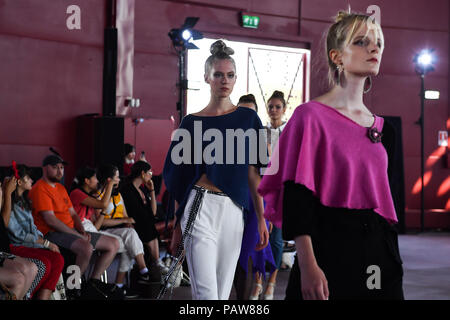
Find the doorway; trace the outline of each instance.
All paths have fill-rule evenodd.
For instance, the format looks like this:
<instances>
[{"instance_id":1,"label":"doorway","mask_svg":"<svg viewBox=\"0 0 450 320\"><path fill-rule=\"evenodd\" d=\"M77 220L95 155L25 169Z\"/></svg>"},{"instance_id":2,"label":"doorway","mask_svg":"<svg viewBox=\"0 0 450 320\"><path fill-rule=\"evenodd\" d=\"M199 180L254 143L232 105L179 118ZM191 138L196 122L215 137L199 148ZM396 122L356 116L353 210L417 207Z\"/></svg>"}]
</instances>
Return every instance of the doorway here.
<instances>
[{"instance_id":1,"label":"doorway","mask_svg":"<svg viewBox=\"0 0 450 320\"><path fill-rule=\"evenodd\" d=\"M264 126L270 121L266 110L266 104L274 90L283 91L287 105L287 109L283 120L287 121L297 106L309 100L310 50L289 47L273 46L225 40L227 45L235 51L233 58L236 63L237 80L230 99L236 105L240 96L251 93L255 96L258 106L258 114ZM209 86L204 81L204 64L210 53L210 45L218 39L205 38L194 42L200 49L188 50L187 63L187 77L188 81L187 100L187 114L198 112L206 106L210 98Z\"/></svg>"}]
</instances>

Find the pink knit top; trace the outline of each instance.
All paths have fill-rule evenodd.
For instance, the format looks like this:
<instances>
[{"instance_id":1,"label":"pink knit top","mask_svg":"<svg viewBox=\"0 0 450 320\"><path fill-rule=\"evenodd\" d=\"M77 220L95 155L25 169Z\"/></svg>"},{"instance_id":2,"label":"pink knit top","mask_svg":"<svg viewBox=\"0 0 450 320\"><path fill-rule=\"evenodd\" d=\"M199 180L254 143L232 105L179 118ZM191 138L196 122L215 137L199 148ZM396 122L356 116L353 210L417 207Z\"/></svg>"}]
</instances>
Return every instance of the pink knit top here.
<instances>
[{"instance_id":1,"label":"pink knit top","mask_svg":"<svg viewBox=\"0 0 450 320\"><path fill-rule=\"evenodd\" d=\"M372 209L383 217L390 223L396 223L397 219L391 195L387 172L388 161L386 151L379 139L375 142L383 128L384 119L374 115L375 120L371 128L367 128L360 125L331 107L315 101L311 101L297 107L282 133L272 156L271 161L258 189L266 202L265 217L281 228L282 222L284 182L290 180L303 185L312 191L324 206L354 209ZM369 131L375 135L375 140L369 139Z\"/></svg>"}]
</instances>

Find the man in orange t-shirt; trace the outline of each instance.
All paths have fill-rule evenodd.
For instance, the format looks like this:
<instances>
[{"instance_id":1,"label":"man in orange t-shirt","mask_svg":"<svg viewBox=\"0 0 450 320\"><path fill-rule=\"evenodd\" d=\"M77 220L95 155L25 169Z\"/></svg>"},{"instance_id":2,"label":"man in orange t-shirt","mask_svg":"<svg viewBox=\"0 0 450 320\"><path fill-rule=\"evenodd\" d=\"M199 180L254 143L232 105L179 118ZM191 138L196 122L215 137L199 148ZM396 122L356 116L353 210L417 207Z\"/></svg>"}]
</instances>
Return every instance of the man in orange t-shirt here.
<instances>
[{"instance_id":1,"label":"man in orange t-shirt","mask_svg":"<svg viewBox=\"0 0 450 320\"><path fill-rule=\"evenodd\" d=\"M88 266L94 248L102 252L101 256L98 258L91 276L90 285L100 286L99 280L101 275L109 266L113 260L119 248L119 242L114 238L97 233L86 232L79 217L74 209L69 196L64 186L59 183L64 175L64 160L55 155L48 155L43 162L43 176L33 187L29 194L32 204L34 221L38 229L44 234L45 238L54 243L73 252L76 256L76 263L80 268L81 274L84 274Z\"/></svg>"}]
</instances>

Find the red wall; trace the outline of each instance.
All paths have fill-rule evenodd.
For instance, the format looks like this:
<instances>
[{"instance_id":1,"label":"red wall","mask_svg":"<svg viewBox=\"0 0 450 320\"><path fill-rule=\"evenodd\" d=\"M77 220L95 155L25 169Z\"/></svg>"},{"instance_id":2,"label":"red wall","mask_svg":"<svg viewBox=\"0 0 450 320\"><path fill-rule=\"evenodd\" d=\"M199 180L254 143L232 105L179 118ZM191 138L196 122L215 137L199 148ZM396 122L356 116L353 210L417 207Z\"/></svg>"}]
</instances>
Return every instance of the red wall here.
<instances>
[{"instance_id":1,"label":"red wall","mask_svg":"<svg viewBox=\"0 0 450 320\"><path fill-rule=\"evenodd\" d=\"M0 141L1 165L9 165L13 159L20 163L36 166L40 166L42 159L48 153L48 147L52 146L73 164L75 160L75 144L76 116L87 113L101 113L102 107L103 32L105 22L104 1L76 0L45 1L19 0L1 0L0 5L0 68L1 72L0 89ZM82 30L67 30L66 20L69 16L65 11L70 4L78 4L81 8ZM69 165L67 169L67 181L72 179L75 168ZM15 145L14 150L4 145Z\"/></svg>"},{"instance_id":2,"label":"red wall","mask_svg":"<svg viewBox=\"0 0 450 320\"><path fill-rule=\"evenodd\" d=\"M412 63L413 55L424 47L434 48L438 59L436 70L426 76L426 88L440 90L440 101L426 101L426 131L425 149L427 160L437 148L437 131L445 130L450 112L448 100L449 78L449 27L450 9L448 0L377 0L284 0L281 6L279 1L259 0L232 0L226 1L204 0L181 1L169 0L135 0L133 95L141 100L141 107L128 112L127 117L132 118L140 117L148 119L136 127L137 151L144 149L157 174L161 171L172 128L169 116L177 116L177 59L167 34L170 29L181 26L187 16L201 17L196 27L207 36L257 43L312 48L311 81L311 99L326 91L326 65L323 45L323 36L337 11L351 5L353 10L365 12L369 5L378 5L381 10L381 21L386 43L380 74L374 81L372 89L364 99L371 111L381 115L401 116L403 123L406 204L408 209L420 208L420 193L413 194L412 190L420 175L420 128L414 123L420 116L419 81ZM12 159L38 166L48 146L54 146L70 163L75 161L75 117L85 113L102 113L103 30L105 23L105 0L0 0L0 68L2 75L0 82L0 165L8 165ZM438 156L435 163L425 169L433 173L426 189L426 208L449 209L450 190L444 189L443 182L449 175L449 169L444 167L442 158ZM253 12L262 18L258 30L243 29L239 26L237 15L240 10ZM81 8L81 30L68 30L66 26L66 8L74 3ZM134 143L134 126L129 118L124 129L127 142ZM69 182L76 168L68 166L67 173Z\"/></svg>"}]
</instances>

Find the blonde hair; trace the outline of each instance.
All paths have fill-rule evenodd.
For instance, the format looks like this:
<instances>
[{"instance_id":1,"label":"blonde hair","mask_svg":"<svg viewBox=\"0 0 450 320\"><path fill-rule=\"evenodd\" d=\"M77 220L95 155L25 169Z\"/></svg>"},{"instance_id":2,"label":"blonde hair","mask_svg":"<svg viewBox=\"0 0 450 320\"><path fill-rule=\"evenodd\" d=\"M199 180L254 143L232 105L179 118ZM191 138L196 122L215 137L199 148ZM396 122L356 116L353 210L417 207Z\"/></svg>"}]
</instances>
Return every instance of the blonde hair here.
<instances>
[{"instance_id":1,"label":"blonde hair","mask_svg":"<svg viewBox=\"0 0 450 320\"><path fill-rule=\"evenodd\" d=\"M329 70L328 77L331 86L335 83L334 75L337 65L330 59L329 52L334 49L340 50L349 44L353 40L357 33L364 24L368 27L367 33L372 29L377 29L382 45L384 49L384 39L381 27L372 17L361 13L355 13L343 11L339 11L335 18L335 22L328 30L326 41L326 52Z\"/></svg>"},{"instance_id":2,"label":"blonde hair","mask_svg":"<svg viewBox=\"0 0 450 320\"><path fill-rule=\"evenodd\" d=\"M230 56L234 54L234 50L231 48L226 46L226 45L222 40L218 40L212 44L210 48L210 52L211 54L207 59L205 63L205 75L209 75L209 73L215 61L220 60L230 60L233 64L233 65L236 70L235 60Z\"/></svg>"}]
</instances>

